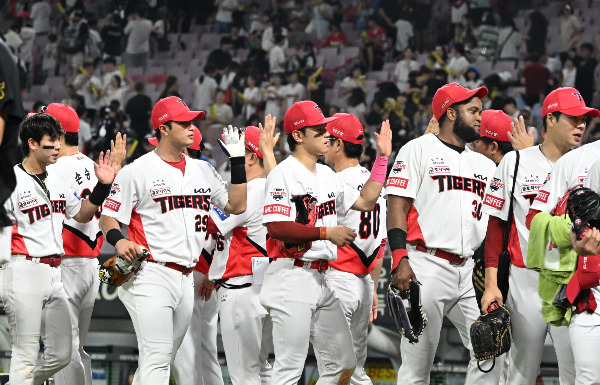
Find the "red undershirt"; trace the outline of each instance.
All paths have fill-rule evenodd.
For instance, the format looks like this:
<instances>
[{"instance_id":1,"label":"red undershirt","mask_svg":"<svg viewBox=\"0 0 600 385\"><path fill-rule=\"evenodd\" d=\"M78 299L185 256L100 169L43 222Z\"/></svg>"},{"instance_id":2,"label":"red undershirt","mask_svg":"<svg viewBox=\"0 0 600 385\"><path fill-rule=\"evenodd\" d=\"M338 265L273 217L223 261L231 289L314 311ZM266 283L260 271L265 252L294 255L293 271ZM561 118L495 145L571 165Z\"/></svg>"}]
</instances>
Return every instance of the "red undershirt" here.
<instances>
[{"instance_id":1,"label":"red undershirt","mask_svg":"<svg viewBox=\"0 0 600 385\"><path fill-rule=\"evenodd\" d=\"M170 162L163 159L166 163L175 168L180 170L183 173L181 174L185 174L185 164L186 166L185 156L182 155L182 157L180 161L174 162Z\"/></svg>"}]
</instances>

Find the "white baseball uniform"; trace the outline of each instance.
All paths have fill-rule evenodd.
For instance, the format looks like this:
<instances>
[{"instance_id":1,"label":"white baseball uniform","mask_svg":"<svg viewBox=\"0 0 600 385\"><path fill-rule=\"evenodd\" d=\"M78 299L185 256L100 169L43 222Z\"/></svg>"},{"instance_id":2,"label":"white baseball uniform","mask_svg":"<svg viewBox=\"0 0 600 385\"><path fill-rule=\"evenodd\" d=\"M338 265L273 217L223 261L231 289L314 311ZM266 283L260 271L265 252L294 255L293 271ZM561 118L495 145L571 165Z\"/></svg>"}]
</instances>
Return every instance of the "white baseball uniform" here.
<instances>
[{"instance_id":1,"label":"white baseball uniform","mask_svg":"<svg viewBox=\"0 0 600 385\"><path fill-rule=\"evenodd\" d=\"M214 291L209 300L202 300L196 292L194 299L194 308L191 323L173 362L172 373L177 385L223 385L222 371L218 360L217 341L217 326L218 320L217 297ZM193 271L194 287L197 287L209 270L213 257L213 250L217 243L217 234L211 236L207 232L205 247ZM193 368L192 374L189 372Z\"/></svg>"},{"instance_id":2,"label":"white baseball uniform","mask_svg":"<svg viewBox=\"0 0 600 385\"><path fill-rule=\"evenodd\" d=\"M267 267L269 260L265 249L267 232L262 223L265 195L265 177L251 180L247 185L247 208L243 214L226 216L222 212L212 209L211 216L224 239L223 248L216 247L208 278L221 284L217 291L219 316L221 321L221 333L230 377L233 385L267 385L271 383L272 368L267 360L272 342L272 324L270 316L260 302L259 298L264 272L259 266Z\"/></svg>"},{"instance_id":3,"label":"white baseball uniform","mask_svg":"<svg viewBox=\"0 0 600 385\"><path fill-rule=\"evenodd\" d=\"M188 274L197 262L203 248L211 204L223 208L228 203L227 185L209 163L184 157L185 163L184 173L161 159L154 151L139 158L133 163L124 167L117 176L113 184L110 197L105 200L102 213L127 225L130 240L146 248L150 253L153 262L145 262L135 276L118 289L118 294L131 316L138 340L139 366L134 377L134 385L168 385L170 366L189 326L193 309L194 294L193 277Z\"/></svg>"},{"instance_id":4,"label":"white baseball uniform","mask_svg":"<svg viewBox=\"0 0 600 385\"><path fill-rule=\"evenodd\" d=\"M350 381L352 385L372 384L371 380L365 373L364 366L367 356L367 339L370 314L372 310L374 285L370 273L376 266L378 254L383 258L383 253L379 253L382 241L386 236L385 226L387 211L386 200L381 195L378 200L374 210L370 212L363 212L351 210L344 215L338 215L338 224L354 229L358 236L351 244L337 248L337 259L329 264L331 268L327 270L326 275L328 282L339 300L351 330L355 355L357 360L356 368ZM369 178L370 172L362 166L347 167L337 174L344 182L359 191Z\"/></svg>"},{"instance_id":5,"label":"white baseball uniform","mask_svg":"<svg viewBox=\"0 0 600 385\"><path fill-rule=\"evenodd\" d=\"M487 227L488 216L480 211L486 187L496 168L493 162L480 154L445 144L437 136L430 134L413 140L400 149L387 181L386 194L415 199L407 217L407 249L411 268L422 285L421 293L423 310L429 322L417 344L401 343L401 349L403 361L398 373L398 384L419 384L428 383L441 332L443 317L447 316L459 331L463 344L472 353L465 384L498 384L502 365L496 365L492 372L485 374L479 371L472 350L470 340L470 326L480 314L472 284L473 254L483 241Z\"/></svg>"},{"instance_id":6,"label":"white baseball uniform","mask_svg":"<svg viewBox=\"0 0 600 385\"><path fill-rule=\"evenodd\" d=\"M598 170L591 172L591 168L594 169L598 167L592 167L600 158L600 142L594 142L571 151L559 159L552 169L536 198L531 208L540 211L551 212L559 201L569 190L582 185L600 192L600 186L598 182ZM575 384L581 385L586 384L600 384L600 370L594 358L600 344L600 333L597 328L600 323L600 313L598 309L592 314L583 312L579 314L573 314L569 327L569 334L575 362ZM598 304L600 300L600 293L597 288L591 288ZM590 171L590 182L586 180Z\"/></svg>"},{"instance_id":7,"label":"white baseball uniform","mask_svg":"<svg viewBox=\"0 0 600 385\"><path fill-rule=\"evenodd\" d=\"M272 385L292 385L297 383L302 373L310 341L325 370L321 373L317 384L336 384L341 374L356 365L351 334L339 301L334 294L321 270L309 267L323 266L324 262L336 260L337 246L327 240L312 241L312 246L298 261L304 261L304 266L295 266L296 259L285 257L271 238L267 242L269 257L276 258L267 269L260 295L260 301L270 314L273 322L273 340L275 355ZM295 158L291 156L279 164L267 177L263 224L294 221L296 217L296 208L291 198L309 194L317 199L317 220L315 226L336 227L338 214L345 215L358 198L359 192L346 184L327 166L316 164L316 175L310 171Z\"/></svg>"},{"instance_id":8,"label":"white baseball uniform","mask_svg":"<svg viewBox=\"0 0 600 385\"><path fill-rule=\"evenodd\" d=\"M553 165L541 151L539 145L521 151L515 187L515 199L513 205L513 219L508 246L512 263L509 279L509 289L506 304L511 316L512 345L509 353L510 361L508 368L507 383L534 384L539 372L546 334L549 333L556 347L561 384L573 384L575 380L574 361L567 327L556 327L544 322L542 314L542 302L538 292L539 272L526 269L526 260L529 235L529 231L526 226L526 219L529 209ZM504 221L508 220L510 197L513 184L516 152L512 151L504 156L486 190L483 211Z\"/></svg>"},{"instance_id":9,"label":"white baseball uniform","mask_svg":"<svg viewBox=\"0 0 600 385\"><path fill-rule=\"evenodd\" d=\"M55 384L60 385L78 384L87 385L92 385L91 358L83 349L83 344L88 332L94 304L99 288L98 270L99 266L97 260L104 238L99 227L100 211L98 211L90 222L83 224L71 219L65 221L62 235L63 239L64 255L60 268L63 285L69 299L69 305L73 335L73 343L71 363L54 376ZM60 157L54 165L49 165L48 169L62 175L76 195L81 198L88 198L98 181L94 171L94 162L86 156L79 153Z\"/></svg>"},{"instance_id":10,"label":"white baseball uniform","mask_svg":"<svg viewBox=\"0 0 600 385\"><path fill-rule=\"evenodd\" d=\"M14 223L11 248L12 258L3 268L1 293L8 319L12 350L10 378L12 384L40 384L61 369L68 365L71 360L72 338L71 320L67 295L63 287L60 268L56 263L63 254L63 242L62 235L64 219L73 217L79 212L80 202L61 175L49 169L45 183L50 195L50 199L36 180L17 164L14 168L17 179L17 186L4 206ZM41 337L45 348L41 361L38 357Z\"/></svg>"}]
</instances>

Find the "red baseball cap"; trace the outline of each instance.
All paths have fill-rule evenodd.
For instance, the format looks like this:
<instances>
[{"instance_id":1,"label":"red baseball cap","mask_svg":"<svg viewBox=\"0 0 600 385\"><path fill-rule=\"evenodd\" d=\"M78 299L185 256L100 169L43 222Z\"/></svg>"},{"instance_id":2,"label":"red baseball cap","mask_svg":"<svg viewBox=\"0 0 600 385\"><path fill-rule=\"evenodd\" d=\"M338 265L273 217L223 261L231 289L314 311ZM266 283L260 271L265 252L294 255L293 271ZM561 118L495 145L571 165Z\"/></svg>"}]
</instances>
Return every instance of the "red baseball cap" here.
<instances>
[{"instance_id":1,"label":"red baseball cap","mask_svg":"<svg viewBox=\"0 0 600 385\"><path fill-rule=\"evenodd\" d=\"M203 119L205 115L205 111L191 111L185 102L177 96L173 96L161 99L157 102L152 111L151 118L152 126L155 131L159 126L169 121L184 122Z\"/></svg>"},{"instance_id":2,"label":"red baseball cap","mask_svg":"<svg viewBox=\"0 0 600 385\"><path fill-rule=\"evenodd\" d=\"M327 124L326 129L329 133L332 136L353 144L362 144L364 137L364 131L361 123L356 116L352 114L342 113L337 113L332 116L337 118L337 119Z\"/></svg>"},{"instance_id":3,"label":"red baseball cap","mask_svg":"<svg viewBox=\"0 0 600 385\"><path fill-rule=\"evenodd\" d=\"M284 118L284 128L286 135L305 127L316 126L328 123L338 118L332 117L326 118L317 104L312 101L304 100L306 101L295 102L287 111Z\"/></svg>"},{"instance_id":4,"label":"red baseball cap","mask_svg":"<svg viewBox=\"0 0 600 385\"><path fill-rule=\"evenodd\" d=\"M471 90L455 82L444 85L437 90L433 98L432 105L434 116L438 121L446 111L452 104L467 100L474 96L481 98L487 95L488 91L487 87L481 87Z\"/></svg>"},{"instance_id":5,"label":"red baseball cap","mask_svg":"<svg viewBox=\"0 0 600 385\"><path fill-rule=\"evenodd\" d=\"M202 140L202 136L200 130L194 125L192 125L194 129L193 138L194 140L193 144L188 147L188 149L197 150L201 150L200 145L200 144ZM153 138L148 138L148 141L151 145L156 146L158 145L158 139L155 137L151 137Z\"/></svg>"},{"instance_id":6,"label":"red baseball cap","mask_svg":"<svg viewBox=\"0 0 600 385\"><path fill-rule=\"evenodd\" d=\"M252 126L247 126L245 131L245 147L250 151L254 153L261 159L263 159L263 155L259 148L260 130L258 127Z\"/></svg>"},{"instance_id":7,"label":"red baseball cap","mask_svg":"<svg viewBox=\"0 0 600 385\"><path fill-rule=\"evenodd\" d=\"M481 120L480 136L503 142L510 142L508 134L511 130L511 126L512 122L510 117L507 114L500 110L486 110L481 113L482 122Z\"/></svg>"},{"instance_id":8,"label":"red baseball cap","mask_svg":"<svg viewBox=\"0 0 600 385\"><path fill-rule=\"evenodd\" d=\"M587 107L581 95L577 89L569 87L561 87L553 91L547 95L543 102L542 115L544 117L550 113L557 111L572 116L580 116L585 115L592 118L596 118L600 116L600 111L596 109Z\"/></svg>"},{"instance_id":9,"label":"red baseball cap","mask_svg":"<svg viewBox=\"0 0 600 385\"><path fill-rule=\"evenodd\" d=\"M78 116L75 110L71 107L69 105L57 103L53 103L44 108L42 112L50 115L57 119L61 125L64 131L70 133L78 133L80 126L80 121Z\"/></svg>"}]
</instances>

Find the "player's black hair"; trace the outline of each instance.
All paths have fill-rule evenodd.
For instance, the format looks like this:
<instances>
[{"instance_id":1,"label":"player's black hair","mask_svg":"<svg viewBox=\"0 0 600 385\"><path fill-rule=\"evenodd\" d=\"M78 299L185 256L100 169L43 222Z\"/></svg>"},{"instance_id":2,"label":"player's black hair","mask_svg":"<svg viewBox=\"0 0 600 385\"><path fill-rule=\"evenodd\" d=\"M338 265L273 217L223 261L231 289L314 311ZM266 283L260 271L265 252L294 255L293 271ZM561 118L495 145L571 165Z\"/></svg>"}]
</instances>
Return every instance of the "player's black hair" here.
<instances>
[{"instance_id":1,"label":"player's black hair","mask_svg":"<svg viewBox=\"0 0 600 385\"><path fill-rule=\"evenodd\" d=\"M448 108L451 108L456 111L457 117L460 116L460 106L468 104L472 98L461 102L454 103ZM446 110L439 120L439 126L441 127L448 118L447 115L447 110Z\"/></svg>"},{"instance_id":2,"label":"player's black hair","mask_svg":"<svg viewBox=\"0 0 600 385\"><path fill-rule=\"evenodd\" d=\"M64 133L60 124L54 117L48 114L40 113L31 116L27 118L21 123L19 131L19 137L21 141L21 148L24 156L28 156L30 150L28 141L31 137L35 142L40 143L43 137L47 135L52 140L59 139Z\"/></svg>"},{"instance_id":3,"label":"player's black hair","mask_svg":"<svg viewBox=\"0 0 600 385\"><path fill-rule=\"evenodd\" d=\"M496 142L498 146L499 151L504 155L505 155L509 152L514 150L513 149L512 143L508 142L504 142L495 140L488 137L483 137L482 135L481 140L488 147L491 143Z\"/></svg>"},{"instance_id":4,"label":"player's black hair","mask_svg":"<svg viewBox=\"0 0 600 385\"><path fill-rule=\"evenodd\" d=\"M78 146L79 141L79 137L78 133L65 132L64 137L65 144L68 146Z\"/></svg>"},{"instance_id":5,"label":"player's black hair","mask_svg":"<svg viewBox=\"0 0 600 385\"><path fill-rule=\"evenodd\" d=\"M160 143L161 137L160 127L155 130L155 136L158 140ZM168 121L161 125L163 125L167 126L170 131L172 128L172 121Z\"/></svg>"},{"instance_id":6,"label":"player's black hair","mask_svg":"<svg viewBox=\"0 0 600 385\"><path fill-rule=\"evenodd\" d=\"M292 133L291 133L286 136L286 140L289 147L292 152L294 152L296 148L297 143L295 139L293 137ZM301 132L304 134L306 134L306 127L301 128L303 129L296 130Z\"/></svg>"},{"instance_id":7,"label":"player's black hair","mask_svg":"<svg viewBox=\"0 0 600 385\"><path fill-rule=\"evenodd\" d=\"M362 154L363 150L363 145L361 144L355 144L348 142L342 140L343 146L343 150L346 157L353 159L359 159ZM336 140L340 138L338 138L330 135L329 140ZM362 135L357 139L361 139Z\"/></svg>"},{"instance_id":8,"label":"player's black hair","mask_svg":"<svg viewBox=\"0 0 600 385\"><path fill-rule=\"evenodd\" d=\"M112 63L112 64L116 65L116 58L113 56L107 56L103 61L104 64Z\"/></svg>"},{"instance_id":9,"label":"player's black hair","mask_svg":"<svg viewBox=\"0 0 600 385\"><path fill-rule=\"evenodd\" d=\"M545 115L542 120L543 124L543 131L546 132L547 132L547 118L549 114ZM556 122L557 121L559 120L562 113L558 111L550 113L556 118Z\"/></svg>"}]
</instances>

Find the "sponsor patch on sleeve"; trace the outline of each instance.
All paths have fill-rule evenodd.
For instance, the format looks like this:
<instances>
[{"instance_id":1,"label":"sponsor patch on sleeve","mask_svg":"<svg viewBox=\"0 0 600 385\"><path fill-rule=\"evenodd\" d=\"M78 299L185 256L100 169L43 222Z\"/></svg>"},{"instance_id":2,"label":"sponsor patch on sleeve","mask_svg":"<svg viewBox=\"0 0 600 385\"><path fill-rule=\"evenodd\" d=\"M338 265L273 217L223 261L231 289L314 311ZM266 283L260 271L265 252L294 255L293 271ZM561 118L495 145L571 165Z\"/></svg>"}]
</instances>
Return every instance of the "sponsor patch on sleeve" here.
<instances>
[{"instance_id":1,"label":"sponsor patch on sleeve","mask_svg":"<svg viewBox=\"0 0 600 385\"><path fill-rule=\"evenodd\" d=\"M540 190L537 195L535 199L537 201L539 201L543 203L547 203L549 196L549 192Z\"/></svg>"},{"instance_id":2,"label":"sponsor patch on sleeve","mask_svg":"<svg viewBox=\"0 0 600 385\"><path fill-rule=\"evenodd\" d=\"M106 198L104 203L104 207L113 211L118 212L121 205L121 203L109 198Z\"/></svg>"},{"instance_id":3,"label":"sponsor patch on sleeve","mask_svg":"<svg viewBox=\"0 0 600 385\"><path fill-rule=\"evenodd\" d=\"M393 177L389 177L387 181L386 187L398 187L406 190L409 180L405 178Z\"/></svg>"},{"instance_id":4,"label":"sponsor patch on sleeve","mask_svg":"<svg viewBox=\"0 0 600 385\"><path fill-rule=\"evenodd\" d=\"M218 208L216 207L214 207L212 208L222 221L223 221L229 218L229 216L223 212Z\"/></svg>"},{"instance_id":5,"label":"sponsor patch on sleeve","mask_svg":"<svg viewBox=\"0 0 600 385\"><path fill-rule=\"evenodd\" d=\"M288 206L276 204L273 204L269 205L265 205L264 210L264 215L275 214L284 215L289 217L291 208Z\"/></svg>"},{"instance_id":6,"label":"sponsor patch on sleeve","mask_svg":"<svg viewBox=\"0 0 600 385\"><path fill-rule=\"evenodd\" d=\"M504 199L493 196L494 195L487 194L484 200L484 204L494 208L500 210L502 209L505 201Z\"/></svg>"}]
</instances>

